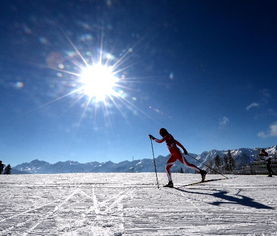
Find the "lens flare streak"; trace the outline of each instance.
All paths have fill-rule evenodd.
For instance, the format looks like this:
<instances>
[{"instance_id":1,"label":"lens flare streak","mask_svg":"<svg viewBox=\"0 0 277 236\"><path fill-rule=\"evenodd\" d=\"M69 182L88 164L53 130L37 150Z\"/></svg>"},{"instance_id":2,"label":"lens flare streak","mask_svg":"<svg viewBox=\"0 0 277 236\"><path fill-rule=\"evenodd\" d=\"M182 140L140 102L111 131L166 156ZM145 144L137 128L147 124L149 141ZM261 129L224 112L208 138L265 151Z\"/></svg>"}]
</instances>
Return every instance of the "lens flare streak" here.
<instances>
[{"instance_id":1,"label":"lens flare streak","mask_svg":"<svg viewBox=\"0 0 277 236\"><path fill-rule=\"evenodd\" d=\"M92 111L95 116L98 109L103 108L105 118L109 117L112 107L119 111L122 116L127 120L126 111L129 110L135 115L142 114L150 118L146 113L130 101L132 100L125 91L130 91L132 88L131 84L136 83L133 79L134 77L128 81L128 77L126 76L127 70L131 65L128 60L128 54L134 51L127 50L122 54L120 58L117 58L113 55L103 50L103 42L101 42L99 50L97 54L92 52L86 53L86 55L91 55L89 59L86 58L72 41L66 36L65 36L72 47L75 53L71 53L69 57L65 60L65 64L63 67L51 68L52 69L69 76L63 76L64 81L72 90L48 103L50 104L66 97L75 97L74 104L82 102L83 111L80 118L79 125L88 112ZM124 111L123 108L127 108Z\"/></svg>"}]
</instances>

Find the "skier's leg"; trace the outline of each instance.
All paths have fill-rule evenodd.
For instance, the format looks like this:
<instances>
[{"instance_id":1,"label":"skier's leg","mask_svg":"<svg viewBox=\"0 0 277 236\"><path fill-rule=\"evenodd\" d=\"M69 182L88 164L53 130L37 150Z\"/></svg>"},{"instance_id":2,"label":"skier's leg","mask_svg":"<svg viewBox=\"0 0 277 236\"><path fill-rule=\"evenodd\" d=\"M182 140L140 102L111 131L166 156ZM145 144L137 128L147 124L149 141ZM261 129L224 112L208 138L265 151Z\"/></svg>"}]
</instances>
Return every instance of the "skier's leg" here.
<instances>
[{"instance_id":1,"label":"skier's leg","mask_svg":"<svg viewBox=\"0 0 277 236\"><path fill-rule=\"evenodd\" d=\"M269 160L267 164L268 176L271 177L272 177L273 173L271 166L271 162Z\"/></svg>"},{"instance_id":2,"label":"skier's leg","mask_svg":"<svg viewBox=\"0 0 277 236\"><path fill-rule=\"evenodd\" d=\"M166 168L166 171L168 179L168 184L164 186L167 187L173 187L173 185L171 173L170 169L171 169L174 164L175 160L176 162L176 158L172 153L171 155L167 162L166 166L165 170Z\"/></svg>"},{"instance_id":3,"label":"skier's leg","mask_svg":"<svg viewBox=\"0 0 277 236\"><path fill-rule=\"evenodd\" d=\"M180 162L190 167L191 168L195 169L195 170L201 174L202 182L206 181L205 180L205 179L207 172L204 170L202 170L193 164L188 162L180 152L180 159L179 157Z\"/></svg>"},{"instance_id":4,"label":"skier's leg","mask_svg":"<svg viewBox=\"0 0 277 236\"><path fill-rule=\"evenodd\" d=\"M182 154L180 154L180 159L179 157L180 162L190 167L191 168L195 169L196 171L200 173L201 171L201 169L194 165L195 164L190 163L184 158Z\"/></svg>"},{"instance_id":5,"label":"skier's leg","mask_svg":"<svg viewBox=\"0 0 277 236\"><path fill-rule=\"evenodd\" d=\"M169 183L170 182L172 182L171 170L170 172L170 170L174 163L175 162L167 162L166 169L166 171Z\"/></svg>"}]
</instances>

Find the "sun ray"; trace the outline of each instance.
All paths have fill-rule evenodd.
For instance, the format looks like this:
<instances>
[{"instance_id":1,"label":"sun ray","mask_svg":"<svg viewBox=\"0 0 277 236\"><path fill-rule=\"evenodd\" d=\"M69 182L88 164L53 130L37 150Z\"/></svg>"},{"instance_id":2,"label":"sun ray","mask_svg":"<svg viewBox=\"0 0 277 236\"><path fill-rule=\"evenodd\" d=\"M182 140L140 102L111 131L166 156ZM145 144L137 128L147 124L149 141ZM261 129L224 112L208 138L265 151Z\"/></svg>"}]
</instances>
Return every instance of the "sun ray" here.
<instances>
[{"instance_id":1,"label":"sun ray","mask_svg":"<svg viewBox=\"0 0 277 236\"><path fill-rule=\"evenodd\" d=\"M84 55L81 51L69 37L62 31L66 39L69 43L73 50L67 52L67 57L62 59L62 67L47 66L53 70L63 74L66 76L59 76L63 81L61 88L66 90L70 88L73 90L63 95L58 97L42 105L40 108L54 103L62 99L69 97L73 98L73 103L71 103L71 107L80 102L82 109L80 116L79 122L79 126L87 116L86 114L91 113L96 118L97 113L101 111L106 121L107 118L110 123L111 114L113 113L112 109L118 110L124 119L128 120L128 112L131 112L136 115L142 115L150 119L150 116L136 105L136 99L134 95L133 98L130 94L136 91L133 86L142 82L135 77L129 77L127 71L136 64L135 63L131 63L130 56L133 52L133 48L136 46L122 50L122 54L118 57L105 51L104 48L104 36L102 31L99 40L99 49L95 48L95 51L87 51Z\"/></svg>"},{"instance_id":2,"label":"sun ray","mask_svg":"<svg viewBox=\"0 0 277 236\"><path fill-rule=\"evenodd\" d=\"M81 59L86 66L88 66L88 64L84 57L82 55L78 48L77 48L70 38L66 35L64 31L62 29L62 34L63 32L64 36L70 44L77 54Z\"/></svg>"},{"instance_id":3,"label":"sun ray","mask_svg":"<svg viewBox=\"0 0 277 236\"><path fill-rule=\"evenodd\" d=\"M84 109L85 110L83 110L78 123L78 127L82 122L82 121L84 118L90 104L90 100L89 98L85 104Z\"/></svg>"},{"instance_id":4,"label":"sun ray","mask_svg":"<svg viewBox=\"0 0 277 236\"><path fill-rule=\"evenodd\" d=\"M61 69L60 69L53 67L47 67L58 72L60 72L71 75L76 76L80 76L80 74L72 71Z\"/></svg>"},{"instance_id":5,"label":"sun ray","mask_svg":"<svg viewBox=\"0 0 277 236\"><path fill-rule=\"evenodd\" d=\"M34 109L33 109L29 111L25 113L28 114L36 110L39 110L43 108L59 101L65 98L77 93L77 92L81 90L78 88L76 89L54 99L42 104L42 105L39 106Z\"/></svg>"}]
</instances>

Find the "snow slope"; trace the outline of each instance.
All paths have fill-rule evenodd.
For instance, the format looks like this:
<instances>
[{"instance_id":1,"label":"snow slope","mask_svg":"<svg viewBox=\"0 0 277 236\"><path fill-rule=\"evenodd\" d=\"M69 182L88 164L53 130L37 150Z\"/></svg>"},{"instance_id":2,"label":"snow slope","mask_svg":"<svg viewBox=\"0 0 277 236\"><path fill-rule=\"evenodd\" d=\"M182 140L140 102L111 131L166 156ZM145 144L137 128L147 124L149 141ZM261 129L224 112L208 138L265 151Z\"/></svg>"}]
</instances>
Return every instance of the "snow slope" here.
<instances>
[{"instance_id":1,"label":"snow slope","mask_svg":"<svg viewBox=\"0 0 277 236\"><path fill-rule=\"evenodd\" d=\"M83 174L27 175L0 175L0 235L118 235L236 235L277 235L277 184L276 177L270 178L263 176L229 176L229 179L223 179L218 175L208 175L206 179L221 179L202 184L192 185L186 185L200 180L200 176L195 174L173 174L174 181L178 189L159 188L155 187L155 175L151 173L93 173ZM166 183L166 175L160 172L159 177L161 183Z\"/></svg>"}]
</instances>

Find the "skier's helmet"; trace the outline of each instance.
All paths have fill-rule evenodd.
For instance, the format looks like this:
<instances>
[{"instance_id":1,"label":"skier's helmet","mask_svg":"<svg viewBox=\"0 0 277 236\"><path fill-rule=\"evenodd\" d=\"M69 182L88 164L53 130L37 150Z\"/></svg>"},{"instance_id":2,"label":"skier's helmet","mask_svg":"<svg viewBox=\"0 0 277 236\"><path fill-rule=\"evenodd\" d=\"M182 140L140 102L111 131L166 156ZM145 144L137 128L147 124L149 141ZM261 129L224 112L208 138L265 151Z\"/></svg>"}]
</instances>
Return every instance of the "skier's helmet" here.
<instances>
[{"instance_id":1,"label":"skier's helmet","mask_svg":"<svg viewBox=\"0 0 277 236\"><path fill-rule=\"evenodd\" d=\"M161 128L159 132L162 137L164 137L168 134L169 134L167 130L165 128Z\"/></svg>"}]
</instances>

